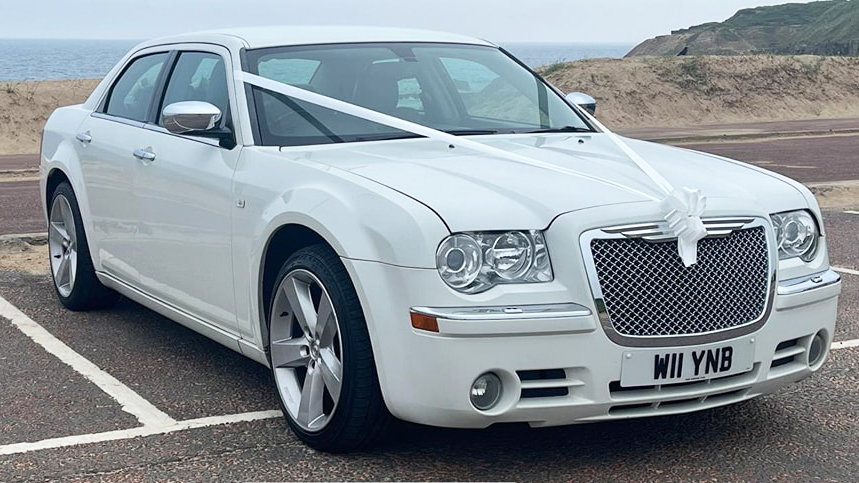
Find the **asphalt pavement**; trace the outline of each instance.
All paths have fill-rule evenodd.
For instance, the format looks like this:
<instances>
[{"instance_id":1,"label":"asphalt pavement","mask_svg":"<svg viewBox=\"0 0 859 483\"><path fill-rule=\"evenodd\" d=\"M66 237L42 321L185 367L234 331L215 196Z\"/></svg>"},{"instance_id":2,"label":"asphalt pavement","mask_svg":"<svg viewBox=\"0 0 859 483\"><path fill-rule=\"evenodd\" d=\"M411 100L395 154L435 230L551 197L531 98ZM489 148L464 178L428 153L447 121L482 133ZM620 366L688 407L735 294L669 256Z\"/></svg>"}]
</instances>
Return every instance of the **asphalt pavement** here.
<instances>
[{"instance_id":1,"label":"asphalt pavement","mask_svg":"<svg viewBox=\"0 0 859 483\"><path fill-rule=\"evenodd\" d=\"M381 445L355 454L336 456L315 452L298 442L278 416L269 370L124 298L112 309L81 313L67 311L58 304L49 276L0 270L0 295L73 353L86 360L176 422L161 433L134 437L144 426L121 403L106 394L98 377L72 369L2 316L0 324L0 482L38 481L109 482L192 481L423 481L724 482L854 482L859 480L859 346L835 350L822 370L810 378L771 395L740 404L692 414L535 430L523 425L502 425L483 430L446 430L402 423ZM811 182L823 170L825 180L851 179L851 150L859 136L805 137L818 147L805 152L792 138L704 146L761 164ZM843 291L839 306L835 341L859 341L859 214L835 210L824 214L832 264L843 269ZM33 182L0 182L0 233L42 231L44 222L30 210ZM3 455L13 444L22 451ZM812 163L815 169L789 167ZM26 219L39 219L29 228ZM35 443L26 449L19 443Z\"/></svg>"},{"instance_id":2,"label":"asphalt pavement","mask_svg":"<svg viewBox=\"0 0 859 483\"><path fill-rule=\"evenodd\" d=\"M37 169L39 164L39 156L36 154L20 154L18 155L0 155L0 172L14 170L29 170Z\"/></svg>"},{"instance_id":3,"label":"asphalt pavement","mask_svg":"<svg viewBox=\"0 0 859 483\"><path fill-rule=\"evenodd\" d=\"M46 222L42 210L39 193L38 181L3 181L0 174L0 235L42 232L46 232Z\"/></svg>"}]
</instances>

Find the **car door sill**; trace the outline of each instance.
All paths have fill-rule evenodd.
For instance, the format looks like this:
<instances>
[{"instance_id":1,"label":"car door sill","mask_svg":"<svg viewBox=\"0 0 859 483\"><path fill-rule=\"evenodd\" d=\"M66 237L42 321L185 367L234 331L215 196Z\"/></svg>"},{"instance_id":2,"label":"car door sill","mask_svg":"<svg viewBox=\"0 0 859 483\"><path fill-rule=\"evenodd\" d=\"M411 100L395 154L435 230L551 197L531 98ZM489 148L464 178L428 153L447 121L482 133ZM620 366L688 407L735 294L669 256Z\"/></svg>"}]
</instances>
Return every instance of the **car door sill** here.
<instances>
[{"instance_id":1,"label":"car door sill","mask_svg":"<svg viewBox=\"0 0 859 483\"><path fill-rule=\"evenodd\" d=\"M151 296L132 286L108 273L102 272L97 272L98 278L103 284L155 312L221 344L245 356L239 338L194 315L188 313L172 305ZM250 358L258 361L257 357L249 356Z\"/></svg>"}]
</instances>

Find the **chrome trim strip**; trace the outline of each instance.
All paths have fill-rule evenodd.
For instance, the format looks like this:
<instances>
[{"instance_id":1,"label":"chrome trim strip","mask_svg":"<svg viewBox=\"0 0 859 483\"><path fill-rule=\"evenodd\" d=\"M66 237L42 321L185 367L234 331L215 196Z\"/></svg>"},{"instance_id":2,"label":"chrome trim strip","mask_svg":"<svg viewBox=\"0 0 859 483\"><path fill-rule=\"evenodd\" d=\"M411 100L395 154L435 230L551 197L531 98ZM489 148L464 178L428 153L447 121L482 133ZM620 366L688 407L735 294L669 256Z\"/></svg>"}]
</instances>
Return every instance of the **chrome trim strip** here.
<instances>
[{"instance_id":1,"label":"chrome trim strip","mask_svg":"<svg viewBox=\"0 0 859 483\"><path fill-rule=\"evenodd\" d=\"M600 229L603 232L612 235L620 235L627 238L639 238L649 241L660 241L673 239L674 236L666 221L615 226ZM726 236L730 234L734 231L745 227L756 220L754 217L719 217L717 218L704 218L702 220L708 232L708 236Z\"/></svg>"},{"instance_id":2,"label":"chrome trim strip","mask_svg":"<svg viewBox=\"0 0 859 483\"><path fill-rule=\"evenodd\" d=\"M467 321L509 320L544 319L555 319L592 316L591 310L581 305L573 303L565 303L563 304L552 304L482 307L459 307L449 308L411 307L411 311L419 314L446 320Z\"/></svg>"},{"instance_id":3,"label":"chrome trim strip","mask_svg":"<svg viewBox=\"0 0 859 483\"><path fill-rule=\"evenodd\" d=\"M814 274L782 281L779 282L777 292L779 296L786 296L793 295L839 283L841 279L841 275L829 268L828 270Z\"/></svg>"},{"instance_id":4,"label":"chrome trim strip","mask_svg":"<svg viewBox=\"0 0 859 483\"><path fill-rule=\"evenodd\" d=\"M128 125L133 127L142 128L144 127L146 123L139 121L107 114L98 112L90 112L90 117L118 123Z\"/></svg>"},{"instance_id":5,"label":"chrome trim strip","mask_svg":"<svg viewBox=\"0 0 859 483\"><path fill-rule=\"evenodd\" d=\"M757 217L733 217L729 218L711 218L703 220L706 225L718 225L720 229L728 222L742 223L741 228L764 227L769 251L769 271L766 306L759 318L744 325L705 333L668 336L628 336L617 333L611 323L597 275L590 243L595 239L612 239L625 238L624 232L618 229L623 228L627 230L631 227L652 226L656 223L647 223L584 231L580 237L580 245L587 277L594 299L594 304L604 331L611 341L626 347L661 347L695 345L716 342L746 335L759 329L765 324L774 308L776 295L778 258L773 229L768 219ZM708 238L719 236L708 228ZM614 230L613 234L606 230Z\"/></svg>"}]
</instances>

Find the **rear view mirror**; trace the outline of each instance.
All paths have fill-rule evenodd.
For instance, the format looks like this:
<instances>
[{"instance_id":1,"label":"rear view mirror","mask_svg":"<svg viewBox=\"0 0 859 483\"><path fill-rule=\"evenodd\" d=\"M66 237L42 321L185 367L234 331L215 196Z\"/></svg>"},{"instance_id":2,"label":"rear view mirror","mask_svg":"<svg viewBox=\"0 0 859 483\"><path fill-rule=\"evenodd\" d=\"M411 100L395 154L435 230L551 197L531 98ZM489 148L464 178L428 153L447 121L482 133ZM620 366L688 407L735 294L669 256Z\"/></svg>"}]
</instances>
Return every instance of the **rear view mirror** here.
<instances>
[{"instance_id":1,"label":"rear view mirror","mask_svg":"<svg viewBox=\"0 0 859 483\"><path fill-rule=\"evenodd\" d=\"M589 95L579 92L572 92L566 95L566 99L570 102L586 110L591 114L594 115L596 110L596 100Z\"/></svg>"},{"instance_id":2,"label":"rear view mirror","mask_svg":"<svg viewBox=\"0 0 859 483\"><path fill-rule=\"evenodd\" d=\"M222 114L219 108L207 102L195 101L183 101L170 104L164 108L162 113L164 126L170 132L176 134L186 134L198 131L207 131L213 129L221 119Z\"/></svg>"}]
</instances>

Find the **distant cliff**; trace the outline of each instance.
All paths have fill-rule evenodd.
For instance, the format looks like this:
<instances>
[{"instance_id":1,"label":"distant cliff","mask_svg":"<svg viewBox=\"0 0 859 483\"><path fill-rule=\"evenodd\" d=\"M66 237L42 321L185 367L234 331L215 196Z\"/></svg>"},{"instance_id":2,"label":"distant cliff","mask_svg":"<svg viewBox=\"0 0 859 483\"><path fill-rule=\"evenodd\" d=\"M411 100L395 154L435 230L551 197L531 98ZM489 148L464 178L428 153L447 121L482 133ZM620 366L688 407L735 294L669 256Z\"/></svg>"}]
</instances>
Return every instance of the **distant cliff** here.
<instances>
[{"instance_id":1,"label":"distant cliff","mask_svg":"<svg viewBox=\"0 0 859 483\"><path fill-rule=\"evenodd\" d=\"M859 56L859 0L833 0L799 4L789 4L743 9L724 22L713 22L675 31L669 35L659 36L641 43L628 53L627 57L651 55L674 56L682 53L688 55L790 54L807 54L849 56Z\"/></svg>"}]
</instances>

